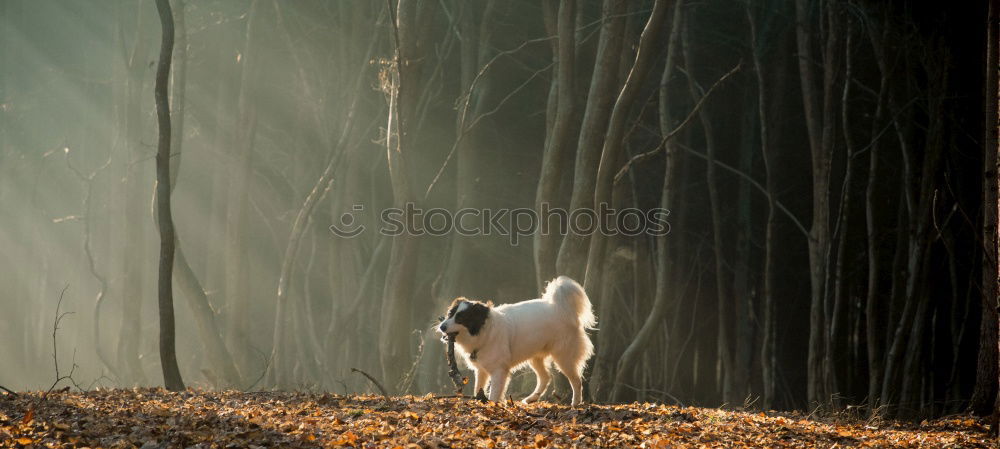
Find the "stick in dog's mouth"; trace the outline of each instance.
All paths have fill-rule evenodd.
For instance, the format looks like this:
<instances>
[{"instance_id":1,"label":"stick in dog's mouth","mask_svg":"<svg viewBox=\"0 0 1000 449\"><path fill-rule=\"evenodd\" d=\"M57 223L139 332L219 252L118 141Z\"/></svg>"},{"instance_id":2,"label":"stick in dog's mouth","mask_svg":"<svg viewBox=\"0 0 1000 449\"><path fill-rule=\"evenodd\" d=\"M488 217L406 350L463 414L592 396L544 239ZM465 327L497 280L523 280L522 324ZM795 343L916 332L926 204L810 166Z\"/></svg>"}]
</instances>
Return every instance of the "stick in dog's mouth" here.
<instances>
[{"instance_id":1,"label":"stick in dog's mouth","mask_svg":"<svg viewBox=\"0 0 1000 449\"><path fill-rule=\"evenodd\" d=\"M457 361L455 355L455 339L457 336L458 332L452 332L445 335L443 339L447 342L447 350L446 354L448 359L449 369L448 373L456 388L456 394L462 395L463 393L464 385L468 383L468 378L462 376L457 364Z\"/></svg>"}]
</instances>

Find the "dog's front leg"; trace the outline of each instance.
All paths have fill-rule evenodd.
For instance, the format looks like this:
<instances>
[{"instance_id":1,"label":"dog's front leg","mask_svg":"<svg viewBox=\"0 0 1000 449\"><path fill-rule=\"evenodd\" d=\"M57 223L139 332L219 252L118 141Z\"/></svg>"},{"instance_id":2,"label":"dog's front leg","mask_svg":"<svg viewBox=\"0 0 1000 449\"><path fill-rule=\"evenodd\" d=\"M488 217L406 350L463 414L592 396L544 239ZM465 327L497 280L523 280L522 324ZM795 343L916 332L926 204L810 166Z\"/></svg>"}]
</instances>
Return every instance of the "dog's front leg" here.
<instances>
[{"instance_id":1,"label":"dog's front leg","mask_svg":"<svg viewBox=\"0 0 1000 449\"><path fill-rule=\"evenodd\" d=\"M509 370L503 369L505 370L495 370L490 373L490 384L491 382L489 398L492 401L497 402L502 400L507 386L509 374Z\"/></svg>"},{"instance_id":2,"label":"dog's front leg","mask_svg":"<svg viewBox=\"0 0 1000 449\"><path fill-rule=\"evenodd\" d=\"M486 400L486 396L484 391L488 377L484 370L474 368L474 378L475 376L474 392L473 394L475 398L485 401Z\"/></svg>"}]
</instances>

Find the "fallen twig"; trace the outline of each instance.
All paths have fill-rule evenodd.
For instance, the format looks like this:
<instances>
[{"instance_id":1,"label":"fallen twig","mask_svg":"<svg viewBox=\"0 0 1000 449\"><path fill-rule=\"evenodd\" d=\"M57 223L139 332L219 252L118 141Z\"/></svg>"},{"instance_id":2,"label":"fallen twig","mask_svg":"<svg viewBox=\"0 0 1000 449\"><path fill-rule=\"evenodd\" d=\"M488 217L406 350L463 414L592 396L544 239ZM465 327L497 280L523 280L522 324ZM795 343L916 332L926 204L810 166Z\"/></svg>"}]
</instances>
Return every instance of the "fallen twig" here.
<instances>
[{"instance_id":1,"label":"fallen twig","mask_svg":"<svg viewBox=\"0 0 1000 449\"><path fill-rule=\"evenodd\" d=\"M0 389L4 390L6 392L11 396L16 398L18 396L17 393L1 385L0 384Z\"/></svg>"},{"instance_id":2,"label":"fallen twig","mask_svg":"<svg viewBox=\"0 0 1000 449\"><path fill-rule=\"evenodd\" d=\"M389 396L387 392L380 382L372 376L365 372L359 369L355 368L351 368L351 372L356 372L361 374L364 376L377 387L387 402L389 401Z\"/></svg>"}]
</instances>

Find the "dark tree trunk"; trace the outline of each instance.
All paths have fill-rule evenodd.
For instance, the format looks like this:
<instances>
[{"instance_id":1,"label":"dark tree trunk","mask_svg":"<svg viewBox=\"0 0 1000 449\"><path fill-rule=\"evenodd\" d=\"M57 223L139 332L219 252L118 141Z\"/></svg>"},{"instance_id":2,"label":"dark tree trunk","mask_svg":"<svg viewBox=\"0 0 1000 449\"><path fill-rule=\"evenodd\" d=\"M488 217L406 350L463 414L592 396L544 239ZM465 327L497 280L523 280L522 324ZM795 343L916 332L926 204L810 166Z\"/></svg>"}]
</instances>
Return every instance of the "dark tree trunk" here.
<instances>
[{"instance_id":1,"label":"dark tree trunk","mask_svg":"<svg viewBox=\"0 0 1000 449\"><path fill-rule=\"evenodd\" d=\"M535 204L535 210L540 212L547 208L557 207L558 192L563 174L568 172L563 166L571 147L573 126L576 118L575 79L575 61L576 45L575 40L576 0L561 0L559 5L557 27L558 43L556 57L556 92L555 96L557 103L553 122L544 151ZM543 226L539 226L534 235L534 254L537 284L541 287L556 275L555 267L559 249L559 234Z\"/></svg>"},{"instance_id":2,"label":"dark tree trunk","mask_svg":"<svg viewBox=\"0 0 1000 449\"><path fill-rule=\"evenodd\" d=\"M768 210L765 230L763 276L761 341L760 346L761 381L763 385L762 408L768 410L773 408L776 400L777 368L777 340L775 281L775 268L777 241L777 211L778 180L776 160L780 146L778 141L777 122L774 118L780 116L779 106L772 93L774 88L780 89L785 62L772 56L782 54L777 49L766 46L761 23L771 23L773 11L762 11L763 7L748 4L747 8L751 37L753 61L757 86L757 101L761 152L765 173L765 185L767 196ZM770 7L776 3L764 3ZM786 34L782 32L770 36Z\"/></svg>"},{"instance_id":3,"label":"dark tree trunk","mask_svg":"<svg viewBox=\"0 0 1000 449\"><path fill-rule=\"evenodd\" d=\"M1000 25L998 17L1000 13L1000 1L991 0L988 7L984 104L984 173L983 196L983 220L982 309L976 383L970 403L971 412L981 416L1000 411L1000 404L990 404L1000 401L998 389L998 344L998 276L998 171L998 109L998 46L1000 42Z\"/></svg>"},{"instance_id":4,"label":"dark tree trunk","mask_svg":"<svg viewBox=\"0 0 1000 449\"><path fill-rule=\"evenodd\" d=\"M722 208L716 162L717 156L716 136L714 130L713 119L703 107L698 114L703 132L706 159L705 176L708 193L715 272L716 315L718 320L717 331L718 356L720 364L719 380L724 402L735 403L746 396L736 390L736 380L734 376L734 342L733 333L737 303L733 296L730 271L726 266L726 243L724 239L722 227ZM696 69L697 64L694 59L690 39L693 8L688 14L682 35L682 46L689 90L692 100L696 103L700 101L703 95L699 90Z\"/></svg>"},{"instance_id":5,"label":"dark tree trunk","mask_svg":"<svg viewBox=\"0 0 1000 449\"><path fill-rule=\"evenodd\" d=\"M577 147L572 191L570 201L570 210L593 208L596 174L610 114L616 98L613 94L617 91L618 76L617 71L621 55L625 17L624 13L627 0L604 0L601 13L606 19L602 25L593 74L590 85ZM563 239L556 264L558 272L576 279L583 279L587 255L588 236L569 233Z\"/></svg>"},{"instance_id":6,"label":"dark tree trunk","mask_svg":"<svg viewBox=\"0 0 1000 449\"><path fill-rule=\"evenodd\" d=\"M168 96L168 86L174 39L174 24L169 0L157 0L156 4L160 19L162 31L160 54L157 66L154 95L156 104L159 134L156 158L156 173L157 209L160 225L160 251L158 289L159 319L159 341L160 359L165 387L172 392L185 389L176 359L174 311L173 306L172 277L175 247L175 232L171 213L170 196L170 186L171 126Z\"/></svg>"},{"instance_id":7,"label":"dark tree trunk","mask_svg":"<svg viewBox=\"0 0 1000 449\"><path fill-rule=\"evenodd\" d=\"M835 120L834 90L838 72L837 36L840 31L837 26L835 1L827 0L816 2L808 0L796 0L796 9L798 61L803 105L811 155L812 181L812 220L808 239L811 294L807 371L807 398L810 404L824 402L828 396L828 377L823 368L827 322L824 310L827 277L829 273L830 235L830 206L829 201ZM817 61L813 40L817 36L821 37L823 46L822 63L822 83L818 86L814 69ZM814 27L814 12L819 14L819 22L826 20L825 27Z\"/></svg>"},{"instance_id":8,"label":"dark tree trunk","mask_svg":"<svg viewBox=\"0 0 1000 449\"><path fill-rule=\"evenodd\" d=\"M638 98L643 82L651 68L663 25L669 8L666 0L656 0L640 38L639 47L630 71L613 108L598 168L595 186L594 207L611 206L615 178L624 148L627 120L631 109ZM596 232L591 235L584 281L585 290L593 292L601 289L607 238L602 232ZM608 382L604 378L614 375L604 370L594 369L592 383L598 385ZM597 305L599 309L598 317L605 316L613 304L608 300L600 300ZM597 228L607 227L609 223L598 212ZM603 342L599 339L597 353L611 354L609 350L600 348Z\"/></svg>"},{"instance_id":9,"label":"dark tree trunk","mask_svg":"<svg viewBox=\"0 0 1000 449\"><path fill-rule=\"evenodd\" d=\"M614 402L623 400L623 387L626 377L635 364L637 355L648 348L658 328L665 318L669 304L672 287L668 285L671 279L673 257L669 252L670 248L668 234L655 236L656 254L656 277L653 304L639 330L623 352L617 363L614 380L610 397ZM669 110L669 100L668 87L670 79L676 68L676 61L683 13L681 9L684 1L678 0L674 7L665 65L659 88L660 132L666 138L673 131ZM676 151L674 142L666 142L664 176L660 197L660 208L670 211L673 206L671 202L676 186Z\"/></svg>"}]
</instances>

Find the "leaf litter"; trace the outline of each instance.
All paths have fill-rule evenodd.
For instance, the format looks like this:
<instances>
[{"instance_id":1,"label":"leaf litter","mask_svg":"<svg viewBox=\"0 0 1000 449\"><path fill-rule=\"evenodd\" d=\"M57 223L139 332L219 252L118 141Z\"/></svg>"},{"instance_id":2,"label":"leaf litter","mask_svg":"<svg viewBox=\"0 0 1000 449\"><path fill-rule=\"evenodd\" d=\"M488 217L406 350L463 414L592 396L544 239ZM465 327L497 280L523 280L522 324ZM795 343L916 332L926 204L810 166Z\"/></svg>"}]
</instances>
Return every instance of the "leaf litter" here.
<instances>
[{"instance_id":1,"label":"leaf litter","mask_svg":"<svg viewBox=\"0 0 1000 449\"><path fill-rule=\"evenodd\" d=\"M466 398L433 396L399 396L386 399L381 396L294 392L176 391L146 388L52 394L42 401L40 392L20 394L16 397L0 394L0 447L25 448L282 448L534 448L591 447L684 448L811 447L988 448L996 444L985 421L965 416L913 423L882 421L877 427L863 421L810 420L794 413L734 411L642 403L572 407L549 403L523 404L518 402L484 403Z\"/></svg>"}]
</instances>

